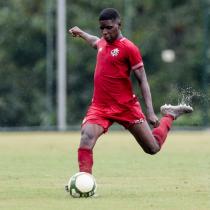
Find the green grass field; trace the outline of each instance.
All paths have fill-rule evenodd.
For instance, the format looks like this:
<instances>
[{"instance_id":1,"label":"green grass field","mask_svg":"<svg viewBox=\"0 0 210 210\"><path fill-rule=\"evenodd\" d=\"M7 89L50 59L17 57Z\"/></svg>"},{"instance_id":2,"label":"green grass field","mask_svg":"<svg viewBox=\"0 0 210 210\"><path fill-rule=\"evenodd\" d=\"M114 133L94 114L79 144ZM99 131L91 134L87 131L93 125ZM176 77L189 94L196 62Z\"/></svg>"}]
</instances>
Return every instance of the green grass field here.
<instances>
[{"instance_id":1,"label":"green grass field","mask_svg":"<svg viewBox=\"0 0 210 210\"><path fill-rule=\"evenodd\" d=\"M98 184L97 193L100 195L96 198L78 199L71 198L64 190L64 187L71 175L77 172L77 150L80 134L76 132L58 133L41 133L37 132L31 133L0 133L0 210L7 210L120 210L210 210L210 135L209 131L203 132L191 132L172 132L168 137L167 141L163 147L161 152L154 156L150 156L144 153L129 133L125 132L111 132L101 137L96 146L94 152L95 161L94 170L94 174Z\"/></svg>"}]
</instances>

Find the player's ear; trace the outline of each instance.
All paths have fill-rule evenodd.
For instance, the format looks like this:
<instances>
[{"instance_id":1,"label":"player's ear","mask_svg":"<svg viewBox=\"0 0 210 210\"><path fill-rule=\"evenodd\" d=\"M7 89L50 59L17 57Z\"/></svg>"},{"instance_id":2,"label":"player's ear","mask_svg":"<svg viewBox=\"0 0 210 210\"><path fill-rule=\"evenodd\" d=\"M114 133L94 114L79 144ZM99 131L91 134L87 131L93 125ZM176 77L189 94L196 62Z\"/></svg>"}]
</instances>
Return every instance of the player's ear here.
<instances>
[{"instance_id":1,"label":"player's ear","mask_svg":"<svg viewBox=\"0 0 210 210\"><path fill-rule=\"evenodd\" d=\"M118 21L119 26L121 26L121 20L119 18Z\"/></svg>"},{"instance_id":2,"label":"player's ear","mask_svg":"<svg viewBox=\"0 0 210 210\"><path fill-rule=\"evenodd\" d=\"M121 22L119 20L118 25L120 29L121 27Z\"/></svg>"},{"instance_id":3,"label":"player's ear","mask_svg":"<svg viewBox=\"0 0 210 210\"><path fill-rule=\"evenodd\" d=\"M118 21L115 23L117 23L119 27L121 27L121 23L120 19L115 20Z\"/></svg>"}]
</instances>

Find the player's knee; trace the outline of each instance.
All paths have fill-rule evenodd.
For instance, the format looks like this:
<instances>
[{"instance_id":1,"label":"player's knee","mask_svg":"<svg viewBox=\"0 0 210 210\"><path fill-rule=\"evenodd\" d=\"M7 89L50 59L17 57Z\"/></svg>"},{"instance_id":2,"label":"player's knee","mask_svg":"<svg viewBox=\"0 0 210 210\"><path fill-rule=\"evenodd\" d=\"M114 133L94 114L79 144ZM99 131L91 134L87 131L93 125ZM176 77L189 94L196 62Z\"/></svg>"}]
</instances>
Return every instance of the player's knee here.
<instances>
[{"instance_id":1,"label":"player's knee","mask_svg":"<svg viewBox=\"0 0 210 210\"><path fill-rule=\"evenodd\" d=\"M80 146L87 148L91 148L90 149L94 146L95 142L95 138L94 134L91 133L91 132L83 130L81 134L81 139Z\"/></svg>"}]
</instances>

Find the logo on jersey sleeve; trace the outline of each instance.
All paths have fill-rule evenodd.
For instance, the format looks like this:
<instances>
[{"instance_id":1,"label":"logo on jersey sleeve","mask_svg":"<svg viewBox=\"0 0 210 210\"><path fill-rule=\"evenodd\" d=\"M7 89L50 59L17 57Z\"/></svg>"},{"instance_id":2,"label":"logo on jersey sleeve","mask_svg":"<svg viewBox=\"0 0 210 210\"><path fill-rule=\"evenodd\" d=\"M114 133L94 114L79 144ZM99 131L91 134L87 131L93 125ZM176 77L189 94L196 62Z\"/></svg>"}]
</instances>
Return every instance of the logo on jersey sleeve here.
<instances>
[{"instance_id":1,"label":"logo on jersey sleeve","mask_svg":"<svg viewBox=\"0 0 210 210\"><path fill-rule=\"evenodd\" d=\"M116 48L112 50L111 49L111 54L113 57L118 55L119 54L119 50L120 49Z\"/></svg>"}]
</instances>

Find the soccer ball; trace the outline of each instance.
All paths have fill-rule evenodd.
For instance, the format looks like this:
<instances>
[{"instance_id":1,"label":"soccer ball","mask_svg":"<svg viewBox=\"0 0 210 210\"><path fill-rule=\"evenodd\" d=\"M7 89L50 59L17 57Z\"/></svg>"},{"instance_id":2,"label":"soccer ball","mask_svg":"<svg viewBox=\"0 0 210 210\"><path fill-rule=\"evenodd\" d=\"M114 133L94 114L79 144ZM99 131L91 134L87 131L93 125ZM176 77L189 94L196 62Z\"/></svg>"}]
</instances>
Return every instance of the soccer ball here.
<instances>
[{"instance_id":1,"label":"soccer ball","mask_svg":"<svg viewBox=\"0 0 210 210\"><path fill-rule=\"evenodd\" d=\"M86 197L90 197L94 195L96 191L97 186L96 183L95 178L91 174L84 172L79 172L72 176L69 181L67 186L66 187L66 191L70 192L70 195L75 198Z\"/></svg>"}]
</instances>

